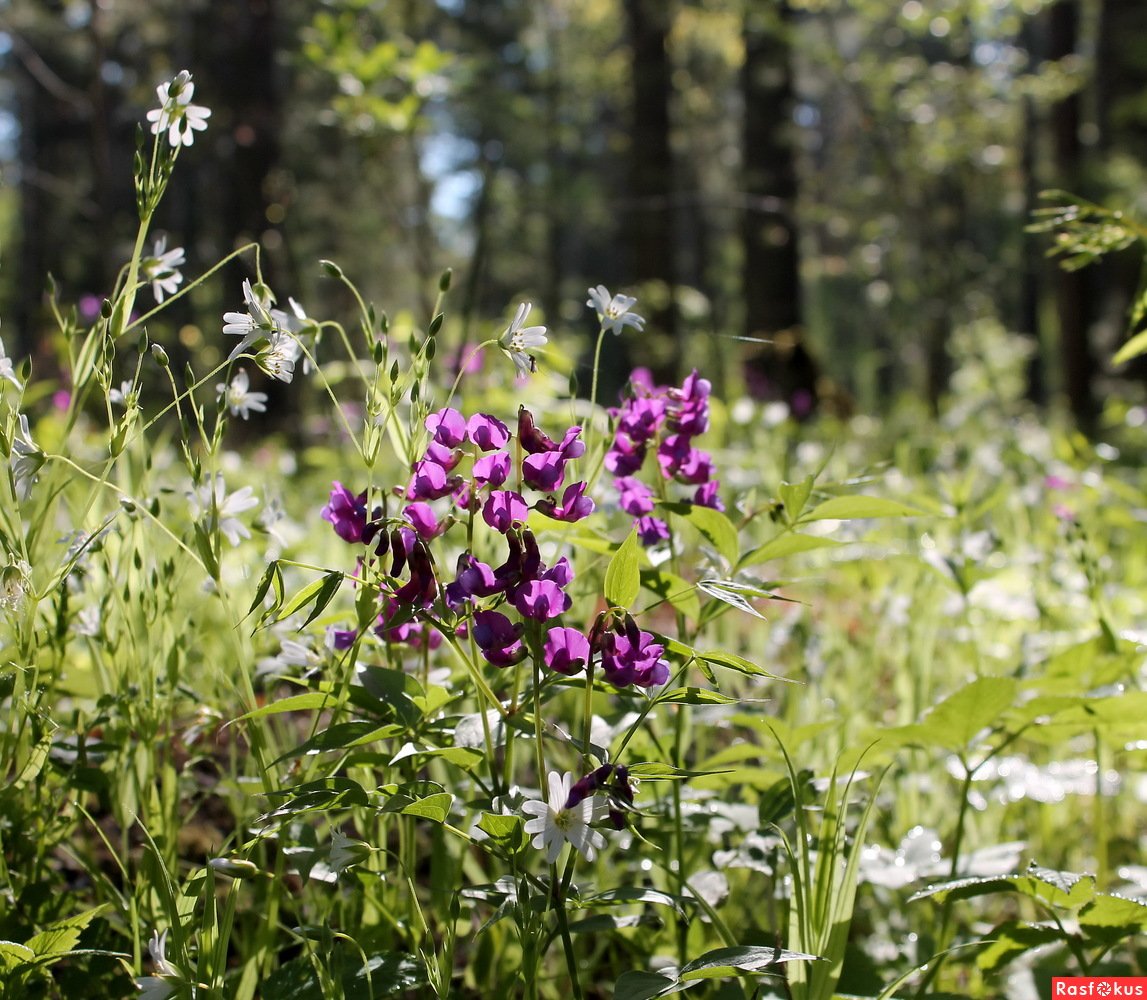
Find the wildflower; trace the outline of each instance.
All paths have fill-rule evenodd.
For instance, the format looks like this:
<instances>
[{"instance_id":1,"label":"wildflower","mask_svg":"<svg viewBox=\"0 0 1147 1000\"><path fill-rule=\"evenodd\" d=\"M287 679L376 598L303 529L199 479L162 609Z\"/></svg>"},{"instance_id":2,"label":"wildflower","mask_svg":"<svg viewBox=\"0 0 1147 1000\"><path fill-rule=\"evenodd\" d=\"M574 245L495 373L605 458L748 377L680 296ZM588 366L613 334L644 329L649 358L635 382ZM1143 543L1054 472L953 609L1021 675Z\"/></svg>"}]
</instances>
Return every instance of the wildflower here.
<instances>
[{"instance_id":1,"label":"wildflower","mask_svg":"<svg viewBox=\"0 0 1147 1000\"><path fill-rule=\"evenodd\" d=\"M644 328L645 318L629 311L636 303L636 298L618 293L611 298L608 290L602 284L588 290L589 298L585 305L595 309L603 330L610 330L617 336L625 326L633 326L638 332Z\"/></svg>"},{"instance_id":2,"label":"wildflower","mask_svg":"<svg viewBox=\"0 0 1147 1000\"><path fill-rule=\"evenodd\" d=\"M636 518L651 513L655 506L652 491L646 484L637 479L630 476L622 476L615 479L615 484L620 494L619 504L622 510Z\"/></svg>"},{"instance_id":3,"label":"wildflower","mask_svg":"<svg viewBox=\"0 0 1147 1000\"><path fill-rule=\"evenodd\" d=\"M601 663L606 680L617 687L625 687L632 684L642 687L658 686L665 683L669 677L668 664L661 658L664 651L664 645L655 642L652 634L638 630L630 622L631 626L623 635L608 631L602 638Z\"/></svg>"},{"instance_id":4,"label":"wildflower","mask_svg":"<svg viewBox=\"0 0 1147 1000\"><path fill-rule=\"evenodd\" d=\"M513 491L494 490L483 507L482 514L483 518L489 526L504 534L516 525L524 523L528 516L528 507L521 495Z\"/></svg>"},{"instance_id":5,"label":"wildflower","mask_svg":"<svg viewBox=\"0 0 1147 1000\"><path fill-rule=\"evenodd\" d=\"M429 541L445 532L453 522L452 518L445 518L440 522L429 505L422 502L418 502L409 505L403 512L403 516L411 523L415 530L424 541Z\"/></svg>"},{"instance_id":6,"label":"wildflower","mask_svg":"<svg viewBox=\"0 0 1147 1000\"><path fill-rule=\"evenodd\" d=\"M362 542L368 519L366 490L355 496L340 482L335 481L332 486L329 502L322 509L320 513L321 517L331 523L339 537L352 544Z\"/></svg>"},{"instance_id":7,"label":"wildflower","mask_svg":"<svg viewBox=\"0 0 1147 1000\"><path fill-rule=\"evenodd\" d=\"M696 505L710 507L718 511L725 511L725 506L717 494L720 483L716 480L711 480L698 487L694 494L692 502Z\"/></svg>"},{"instance_id":8,"label":"wildflower","mask_svg":"<svg viewBox=\"0 0 1147 1000\"><path fill-rule=\"evenodd\" d=\"M157 303L162 303L165 296L174 294L184 279L178 267L185 263L185 253L182 247L166 250L167 238L164 236L157 239L151 256L143 258L140 265L144 279L151 283L153 294Z\"/></svg>"},{"instance_id":9,"label":"wildflower","mask_svg":"<svg viewBox=\"0 0 1147 1000\"><path fill-rule=\"evenodd\" d=\"M560 505L555 503L554 499L544 499L537 502L535 508L553 519L572 523L586 517L594 511L595 505L592 499L584 495L588 484L584 482L576 482L567 487L563 494Z\"/></svg>"},{"instance_id":10,"label":"wildflower","mask_svg":"<svg viewBox=\"0 0 1147 1000\"><path fill-rule=\"evenodd\" d=\"M2 341L0 341L0 378L4 378L13 384L18 391L22 391L24 387L14 369L13 361L7 357Z\"/></svg>"},{"instance_id":11,"label":"wildflower","mask_svg":"<svg viewBox=\"0 0 1147 1000\"><path fill-rule=\"evenodd\" d=\"M446 603L456 610L473 597L487 597L502 591L502 584L498 581L492 568L468 553L463 553L458 560L455 580L445 588Z\"/></svg>"},{"instance_id":12,"label":"wildflower","mask_svg":"<svg viewBox=\"0 0 1147 1000\"><path fill-rule=\"evenodd\" d=\"M210 527L216 527L233 547L239 545L241 538L251 538L250 530L235 516L259 504L251 486L246 486L227 496L223 476L217 472L213 480L189 495L194 517L206 516Z\"/></svg>"},{"instance_id":13,"label":"wildflower","mask_svg":"<svg viewBox=\"0 0 1147 1000\"><path fill-rule=\"evenodd\" d=\"M158 85L156 91L161 107L148 112L147 119L151 124L152 134L157 135L166 130L170 146L177 148L182 145L191 146L194 141L194 131L201 131L206 129L211 112L208 108L190 103L194 93L194 85L191 81L191 74L183 69L168 83Z\"/></svg>"},{"instance_id":14,"label":"wildflower","mask_svg":"<svg viewBox=\"0 0 1147 1000\"><path fill-rule=\"evenodd\" d=\"M567 676L576 674L585 668L590 659L591 653L589 640L577 629L566 627L549 628L543 647L543 656L546 664L550 669Z\"/></svg>"},{"instance_id":15,"label":"wildflower","mask_svg":"<svg viewBox=\"0 0 1147 1000\"><path fill-rule=\"evenodd\" d=\"M513 602L515 607L523 616L540 621L551 621L570 608L572 600L555 581L543 578L526 581L522 586L515 588Z\"/></svg>"},{"instance_id":16,"label":"wildflower","mask_svg":"<svg viewBox=\"0 0 1147 1000\"><path fill-rule=\"evenodd\" d=\"M605 764L586 775L573 784L566 802L566 808L570 808L600 792L604 792L608 798L607 810L609 819L615 829L620 830L625 827L624 810L632 808L634 803L634 788L626 767L622 765Z\"/></svg>"},{"instance_id":17,"label":"wildflower","mask_svg":"<svg viewBox=\"0 0 1147 1000\"><path fill-rule=\"evenodd\" d=\"M121 383L120 388L111 388L108 393L108 398L111 403L129 408L136 405L138 393L132 380L126 380Z\"/></svg>"},{"instance_id":18,"label":"wildflower","mask_svg":"<svg viewBox=\"0 0 1147 1000\"><path fill-rule=\"evenodd\" d=\"M244 369L240 367L229 384L217 384L216 389L220 399L224 400L233 415L237 415L245 420L249 418L250 411L265 412L266 408L267 393L250 391L250 380Z\"/></svg>"},{"instance_id":19,"label":"wildflower","mask_svg":"<svg viewBox=\"0 0 1147 1000\"><path fill-rule=\"evenodd\" d=\"M433 602L438 592L438 586L429 554L425 545L410 529L397 529L403 542L393 545L394 555L391 576L398 576L408 562L410 569L409 581L394 592L394 601L400 606L406 605L426 607Z\"/></svg>"},{"instance_id":20,"label":"wildflower","mask_svg":"<svg viewBox=\"0 0 1147 1000\"><path fill-rule=\"evenodd\" d=\"M495 451L505 446L509 439L509 429L503 422L488 414L477 413L471 416L467 422L466 429L466 436L479 450L484 452Z\"/></svg>"},{"instance_id":21,"label":"wildflower","mask_svg":"<svg viewBox=\"0 0 1147 1000\"><path fill-rule=\"evenodd\" d=\"M593 813L593 798L588 798L568 807L573 775L567 772L564 776L553 770L548 776L548 802L532 800L523 804L522 811L532 817L524 825L525 834L533 836L533 847L546 850L547 863L555 864L566 842L591 862L604 844L604 836L589 826Z\"/></svg>"},{"instance_id":22,"label":"wildflower","mask_svg":"<svg viewBox=\"0 0 1147 1000\"><path fill-rule=\"evenodd\" d=\"M532 307L530 302L521 303L513 320L501 336L500 341L503 351L511 358L520 375L526 375L536 370L536 362L533 356L526 352L528 348L543 347L547 342L545 326L522 327Z\"/></svg>"},{"instance_id":23,"label":"wildflower","mask_svg":"<svg viewBox=\"0 0 1147 1000\"><path fill-rule=\"evenodd\" d=\"M520 623L514 624L505 615L495 611L476 611L473 616L471 631L475 642L482 652L485 659L494 666L503 667L511 666L521 661L526 655L526 651L519 638L524 627Z\"/></svg>"},{"instance_id":24,"label":"wildflower","mask_svg":"<svg viewBox=\"0 0 1147 1000\"><path fill-rule=\"evenodd\" d=\"M242 286L244 300L247 311L243 313L231 311L225 313L223 331L224 335L234 335L243 338L228 356L228 360L232 360L245 352L248 347L259 339L268 339L278 329L278 325L262 295L256 294L249 279L245 279Z\"/></svg>"},{"instance_id":25,"label":"wildflower","mask_svg":"<svg viewBox=\"0 0 1147 1000\"><path fill-rule=\"evenodd\" d=\"M425 419L425 426L432 435L436 443L448 449L454 449L464 441L467 429L467 424L461 413L452 407L446 407L428 415Z\"/></svg>"},{"instance_id":26,"label":"wildflower","mask_svg":"<svg viewBox=\"0 0 1147 1000\"><path fill-rule=\"evenodd\" d=\"M477 459L474 463L472 472L474 480L481 486L492 487L501 486L508 477L511 466L511 458L509 454L504 452L496 452Z\"/></svg>"},{"instance_id":27,"label":"wildflower","mask_svg":"<svg viewBox=\"0 0 1147 1000\"><path fill-rule=\"evenodd\" d=\"M165 953L167 930L161 935L154 932L147 946L157 975L136 978L136 984L141 992L141 1000L167 1000L171 997L175 996L182 977L178 969L167 960Z\"/></svg>"},{"instance_id":28,"label":"wildflower","mask_svg":"<svg viewBox=\"0 0 1147 1000\"><path fill-rule=\"evenodd\" d=\"M551 492L561 487L564 481L565 461L559 452L544 452L525 456L522 465L522 476L524 481L533 488L543 492Z\"/></svg>"},{"instance_id":29,"label":"wildflower","mask_svg":"<svg viewBox=\"0 0 1147 1000\"><path fill-rule=\"evenodd\" d=\"M256 361L261 370L276 380L289 384L293 379L295 365L302 352L300 344L292 334L276 331L271 334L268 346L257 354Z\"/></svg>"},{"instance_id":30,"label":"wildflower","mask_svg":"<svg viewBox=\"0 0 1147 1000\"><path fill-rule=\"evenodd\" d=\"M447 476L447 470L437 463L429 460L421 460L413 466L411 482L405 494L407 500L435 500L449 494L462 483L457 477L451 478Z\"/></svg>"},{"instance_id":31,"label":"wildflower","mask_svg":"<svg viewBox=\"0 0 1147 1000\"><path fill-rule=\"evenodd\" d=\"M13 440L10 461L11 469L15 482L17 496L22 500L28 499L37 474L46 462L44 453L31 438L28 420L26 414L20 414L18 436Z\"/></svg>"},{"instance_id":32,"label":"wildflower","mask_svg":"<svg viewBox=\"0 0 1147 1000\"><path fill-rule=\"evenodd\" d=\"M635 527L642 545L646 547L654 546L669 539L670 535L667 523L660 519L651 516L639 517L635 522Z\"/></svg>"}]
</instances>

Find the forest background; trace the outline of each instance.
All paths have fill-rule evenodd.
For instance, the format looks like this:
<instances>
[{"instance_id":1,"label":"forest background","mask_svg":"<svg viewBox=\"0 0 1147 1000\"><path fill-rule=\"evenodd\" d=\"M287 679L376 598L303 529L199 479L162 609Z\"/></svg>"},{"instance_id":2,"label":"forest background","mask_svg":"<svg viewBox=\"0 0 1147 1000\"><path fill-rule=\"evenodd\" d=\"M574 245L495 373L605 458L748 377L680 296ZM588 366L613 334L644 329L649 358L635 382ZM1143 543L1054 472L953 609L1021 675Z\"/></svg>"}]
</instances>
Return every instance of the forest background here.
<instances>
[{"instance_id":1,"label":"forest background","mask_svg":"<svg viewBox=\"0 0 1147 1000\"><path fill-rule=\"evenodd\" d=\"M1147 130L1147 7L1135 0L853 0L548 0L389 0L145 2L140 0L19 0L0 4L0 307L10 354L51 353L43 275L94 316L134 238L134 204L129 175L140 121L158 81L187 66L214 117L194 160L178 171L157 223L185 248L192 273L250 241L262 242L267 282L294 288L313 315L339 306L314 261L334 258L361 277L364 295L428 312L442 267L457 269L452 303L463 341L478 337L471 325L519 298L532 299L549 327L583 331L588 349L575 376L587 385L590 329L581 312L585 288L600 281L636 293L652 323L636 359L611 337L606 373L644 362L666 379L703 351L717 388L786 400L799 416L815 407L876 412L908 392L936 406L953 371L952 332L982 320L1024 336L1028 398L1040 405L1062 398L1085 428L1093 425L1111 388L1104 362L1123 339L1138 269L1134 253L1070 274L1045 259L1051 239L1024 231L1043 189L1057 188L1133 211L1142 204ZM250 265L235 259L220 278L158 317L150 335L175 351L217 350L214 326Z\"/></svg>"}]
</instances>

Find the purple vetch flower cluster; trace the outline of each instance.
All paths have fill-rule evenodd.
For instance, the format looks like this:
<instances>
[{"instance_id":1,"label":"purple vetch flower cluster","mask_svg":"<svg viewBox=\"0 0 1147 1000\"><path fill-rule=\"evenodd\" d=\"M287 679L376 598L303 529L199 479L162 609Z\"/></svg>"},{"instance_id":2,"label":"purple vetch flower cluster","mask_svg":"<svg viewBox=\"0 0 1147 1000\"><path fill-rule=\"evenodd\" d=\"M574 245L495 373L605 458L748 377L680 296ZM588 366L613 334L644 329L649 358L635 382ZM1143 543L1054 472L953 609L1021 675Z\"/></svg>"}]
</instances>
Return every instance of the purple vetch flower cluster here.
<instances>
[{"instance_id":1,"label":"purple vetch flower cluster","mask_svg":"<svg viewBox=\"0 0 1147 1000\"><path fill-rule=\"evenodd\" d=\"M667 540L669 535L667 523L653 515L655 504L653 489L638 477L650 448L654 449L661 478L696 488L691 497L692 503L724 511L711 456L693 445L694 439L708 430L710 383L694 370L679 387L654 387L646 371L639 369L630 378L630 391L620 407L609 411L616 422L614 439L605 457L605 466L614 475L621 508L635 518L635 525L642 543L648 546Z\"/></svg>"},{"instance_id":2,"label":"purple vetch flower cluster","mask_svg":"<svg viewBox=\"0 0 1147 1000\"><path fill-rule=\"evenodd\" d=\"M413 464L408 484L396 491L404 503L397 517L387 518L380 507L370 508L366 491L357 495L337 481L321 514L345 542L373 546L373 560L392 559L382 583L383 601L374 631L388 642L435 646L443 640L440 632L427 624L431 618L471 637L487 662L500 668L519 662L528 654L522 640L525 621L552 622L572 606L566 591L574 576L569 560L562 556L549 566L543 561L536 538L526 525L531 507L561 521L576 522L595 510L583 480L565 485L570 463L585 452L580 426L569 427L558 442L545 435L526 408L519 409L516 442L507 425L490 414L478 413L468 417L448 406L428 415L424 424L431 437L421 457ZM496 568L482 561L468 548L458 557L453 580L442 581L429 546L461 520L470 522L469 538L478 518L505 540L506 559ZM334 641L348 645L354 640L341 631ZM515 472L517 489L506 488ZM528 490L542 495L528 498ZM517 622L506 614L516 612Z\"/></svg>"}]
</instances>

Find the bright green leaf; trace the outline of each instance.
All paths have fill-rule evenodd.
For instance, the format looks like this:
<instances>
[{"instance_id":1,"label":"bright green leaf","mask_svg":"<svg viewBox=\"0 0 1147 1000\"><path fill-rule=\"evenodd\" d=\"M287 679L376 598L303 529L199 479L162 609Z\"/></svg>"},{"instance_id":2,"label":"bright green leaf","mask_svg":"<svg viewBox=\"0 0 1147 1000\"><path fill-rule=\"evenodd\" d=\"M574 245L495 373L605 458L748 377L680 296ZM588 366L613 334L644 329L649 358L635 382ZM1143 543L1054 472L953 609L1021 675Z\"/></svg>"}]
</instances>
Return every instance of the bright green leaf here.
<instances>
[{"instance_id":1,"label":"bright green leaf","mask_svg":"<svg viewBox=\"0 0 1147 1000\"><path fill-rule=\"evenodd\" d=\"M630 609L636 600L640 587L640 558L636 531L634 528L611 558L606 571L604 585L604 594L607 601L613 606Z\"/></svg>"}]
</instances>

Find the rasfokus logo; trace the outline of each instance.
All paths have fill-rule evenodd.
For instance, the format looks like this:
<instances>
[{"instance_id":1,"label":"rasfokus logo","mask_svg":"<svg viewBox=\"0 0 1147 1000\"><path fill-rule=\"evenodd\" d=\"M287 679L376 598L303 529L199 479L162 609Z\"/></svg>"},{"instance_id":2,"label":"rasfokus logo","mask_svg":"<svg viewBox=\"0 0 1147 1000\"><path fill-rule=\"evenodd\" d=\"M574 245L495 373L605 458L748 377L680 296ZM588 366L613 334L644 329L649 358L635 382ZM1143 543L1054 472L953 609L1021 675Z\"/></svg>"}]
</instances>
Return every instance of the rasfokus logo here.
<instances>
[{"instance_id":1,"label":"rasfokus logo","mask_svg":"<svg viewBox=\"0 0 1147 1000\"><path fill-rule=\"evenodd\" d=\"M1056 998L1116 998L1147 997L1147 977L1053 977L1051 997Z\"/></svg>"}]
</instances>

